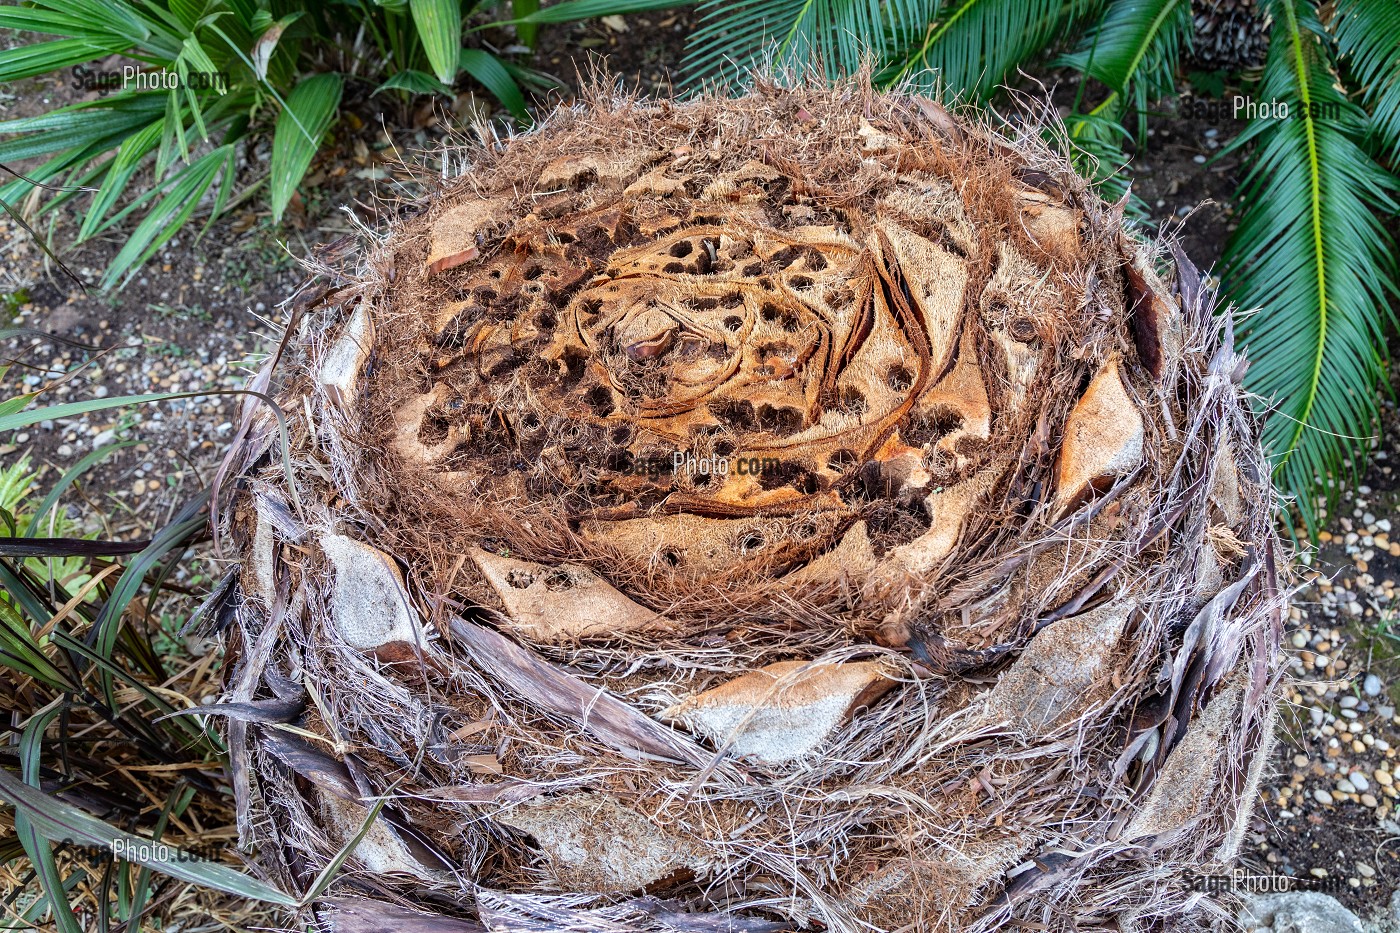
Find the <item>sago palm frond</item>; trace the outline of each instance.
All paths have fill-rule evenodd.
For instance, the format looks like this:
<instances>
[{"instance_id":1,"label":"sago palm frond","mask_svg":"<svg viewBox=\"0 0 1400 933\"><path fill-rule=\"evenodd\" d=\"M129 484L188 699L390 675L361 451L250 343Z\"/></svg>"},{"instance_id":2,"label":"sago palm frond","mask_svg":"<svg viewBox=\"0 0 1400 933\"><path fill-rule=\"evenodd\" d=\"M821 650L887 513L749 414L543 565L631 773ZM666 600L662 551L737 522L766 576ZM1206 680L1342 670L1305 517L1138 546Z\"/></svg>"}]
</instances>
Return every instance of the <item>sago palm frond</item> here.
<instances>
[{"instance_id":1,"label":"sago palm frond","mask_svg":"<svg viewBox=\"0 0 1400 933\"><path fill-rule=\"evenodd\" d=\"M1386 319L1387 282L1393 281L1392 241L1375 211L1395 209L1395 180L1373 161L1360 143L1366 130L1365 112L1341 92L1315 8L1305 0L1272 0L1274 24L1258 104L1288 104L1287 117L1259 115L1232 146L1254 145L1251 166L1238 193L1243 215L1222 260L1227 295L1241 308L1260 310L1243 322L1242 336L1253 362L1245 385L1275 406L1265 432L1282 488L1298 495L1299 508L1310 527L1315 523L1314 494L1324 479L1347 466L1373 428L1377 414L1376 389L1385 367L1383 332Z\"/></svg>"},{"instance_id":2,"label":"sago palm frond","mask_svg":"<svg viewBox=\"0 0 1400 933\"><path fill-rule=\"evenodd\" d=\"M888 0L710 0L702 5L704 20L689 44L684 69L690 78L710 78L732 86L754 63L770 61L778 67L819 63L829 78L852 74L868 61L875 70L875 84L886 87L901 83L924 88L943 87L964 100L985 101L1019 67L1046 49L1072 22L1078 22L1101 5L1101 0Z\"/></svg>"},{"instance_id":3,"label":"sago palm frond","mask_svg":"<svg viewBox=\"0 0 1400 933\"><path fill-rule=\"evenodd\" d=\"M700 5L703 20L689 42L683 68L689 80L706 79L730 86L738 84L755 63L771 61L777 67L820 65L829 79L855 73L867 60L876 67L886 64L892 51L908 44L934 16L940 7L938 0L744 0L708 0Z\"/></svg>"},{"instance_id":4,"label":"sago palm frond","mask_svg":"<svg viewBox=\"0 0 1400 933\"><path fill-rule=\"evenodd\" d=\"M1330 23L1344 64L1361 88L1363 105L1371 112L1371 133L1391 165L1400 162L1400 4L1392 0L1338 0Z\"/></svg>"},{"instance_id":5,"label":"sago palm frond","mask_svg":"<svg viewBox=\"0 0 1400 933\"><path fill-rule=\"evenodd\" d=\"M1129 183L1120 170L1129 160L1123 147L1132 134L1125 123L1136 112L1138 140L1145 139L1147 109L1151 101L1173 94L1175 77L1182 50L1190 46L1192 25L1189 0L1114 0L1073 51L1056 60L1058 64L1074 68L1084 77L1073 111L1066 119L1066 137L1055 142L1067 143L1076 165L1099 185L1107 196L1117 199L1128 193ZM1109 89L1106 97L1086 113L1079 106L1090 78ZM1136 198L1129 200L1130 213L1145 217L1145 206Z\"/></svg>"},{"instance_id":6,"label":"sago palm frond","mask_svg":"<svg viewBox=\"0 0 1400 933\"><path fill-rule=\"evenodd\" d=\"M1131 109L1137 112L1140 138L1145 135L1146 110L1150 102L1174 94L1177 69L1183 49L1190 49L1192 26L1189 0L1114 0L1072 52L1060 58L1058 63L1071 67L1109 88L1109 95L1090 112L1122 117Z\"/></svg>"},{"instance_id":7,"label":"sago palm frond","mask_svg":"<svg viewBox=\"0 0 1400 933\"><path fill-rule=\"evenodd\" d=\"M940 85L965 100L986 101L1014 71L1042 52L1072 24L1080 21L1101 5L1100 0L967 0L942 6L917 39L900 55L901 61L878 75L885 85L906 82L922 87Z\"/></svg>"}]
</instances>

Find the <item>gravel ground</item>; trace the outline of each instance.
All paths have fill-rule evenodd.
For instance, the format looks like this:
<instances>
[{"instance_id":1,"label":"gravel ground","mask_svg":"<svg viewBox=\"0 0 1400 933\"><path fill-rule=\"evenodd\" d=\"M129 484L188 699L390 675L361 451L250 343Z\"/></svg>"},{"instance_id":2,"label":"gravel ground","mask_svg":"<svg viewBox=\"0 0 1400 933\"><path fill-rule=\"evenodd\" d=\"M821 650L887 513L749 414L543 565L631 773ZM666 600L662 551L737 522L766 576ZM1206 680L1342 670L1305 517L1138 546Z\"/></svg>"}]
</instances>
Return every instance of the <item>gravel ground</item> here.
<instances>
[{"instance_id":1,"label":"gravel ground","mask_svg":"<svg viewBox=\"0 0 1400 933\"><path fill-rule=\"evenodd\" d=\"M1400 718L1400 607L1396 590L1400 574L1400 472L1400 421L1393 403L1385 403L1384 435L1361 482L1346 488L1320 536L1320 546L1302 570L1286 642L1290 672L1271 776L1264 782L1245 861L1260 872L1280 873L1300 880L1300 885L1328 891L1363 918L1384 912L1400 882Z\"/></svg>"}]
</instances>

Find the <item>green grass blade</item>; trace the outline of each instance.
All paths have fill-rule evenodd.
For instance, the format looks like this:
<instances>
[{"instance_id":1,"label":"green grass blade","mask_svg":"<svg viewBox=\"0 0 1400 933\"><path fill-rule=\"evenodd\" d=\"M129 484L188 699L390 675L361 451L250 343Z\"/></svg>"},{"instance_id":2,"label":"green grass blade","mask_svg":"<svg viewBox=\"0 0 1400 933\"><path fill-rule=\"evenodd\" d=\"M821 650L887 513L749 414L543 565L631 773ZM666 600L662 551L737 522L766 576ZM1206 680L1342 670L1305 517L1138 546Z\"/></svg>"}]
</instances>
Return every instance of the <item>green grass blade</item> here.
<instances>
[{"instance_id":1,"label":"green grass blade","mask_svg":"<svg viewBox=\"0 0 1400 933\"><path fill-rule=\"evenodd\" d=\"M34 819L17 807L14 816L15 831L40 879L42 887L49 899L55 926L60 933L84 933L65 896L65 882L55 863L51 837L47 837ZM31 718L22 733L20 745L21 777L17 779L8 772L0 770L0 781L9 782L30 792L44 796L37 789L39 782L39 752L43 735L50 722L62 712L63 706L57 706Z\"/></svg>"},{"instance_id":2,"label":"green grass blade","mask_svg":"<svg viewBox=\"0 0 1400 933\"><path fill-rule=\"evenodd\" d=\"M25 537L33 537L41 525L44 518L57 503L64 491L80 476L98 462L118 450L137 445L139 440L128 440L103 446L88 453L69 469L63 475L43 499L32 517L25 533Z\"/></svg>"},{"instance_id":3,"label":"green grass blade","mask_svg":"<svg viewBox=\"0 0 1400 933\"><path fill-rule=\"evenodd\" d=\"M452 95L452 90L433 76L423 72L409 69L397 72L375 89L373 95L390 90L404 90L412 94L433 94Z\"/></svg>"},{"instance_id":4,"label":"green grass blade","mask_svg":"<svg viewBox=\"0 0 1400 933\"><path fill-rule=\"evenodd\" d=\"M574 22L614 15L627 15L654 10L666 9L686 5L686 0L563 0L511 21L518 24L557 24Z\"/></svg>"},{"instance_id":5,"label":"green grass blade","mask_svg":"<svg viewBox=\"0 0 1400 933\"><path fill-rule=\"evenodd\" d=\"M517 26L517 36L521 44L532 50L535 45L538 34L538 25L532 22L520 22ZM540 7L540 0L512 0L512 11L514 18L518 21L539 11Z\"/></svg>"}]
</instances>

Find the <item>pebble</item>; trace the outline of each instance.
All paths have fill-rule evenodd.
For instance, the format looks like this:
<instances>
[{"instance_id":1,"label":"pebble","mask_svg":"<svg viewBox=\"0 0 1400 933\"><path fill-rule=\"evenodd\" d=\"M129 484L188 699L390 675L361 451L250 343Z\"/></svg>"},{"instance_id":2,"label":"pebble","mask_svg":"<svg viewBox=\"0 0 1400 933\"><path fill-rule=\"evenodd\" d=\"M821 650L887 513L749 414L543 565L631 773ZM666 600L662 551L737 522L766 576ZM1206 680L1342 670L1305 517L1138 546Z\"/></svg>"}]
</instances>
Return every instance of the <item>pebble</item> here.
<instances>
[{"instance_id":1,"label":"pebble","mask_svg":"<svg viewBox=\"0 0 1400 933\"><path fill-rule=\"evenodd\" d=\"M1363 691L1366 695L1374 697L1380 695L1382 688L1382 684L1380 679L1375 673L1368 673L1364 679L1362 687Z\"/></svg>"},{"instance_id":2,"label":"pebble","mask_svg":"<svg viewBox=\"0 0 1400 933\"><path fill-rule=\"evenodd\" d=\"M1355 787L1357 791L1368 791L1370 786L1368 779L1359 771L1354 771L1348 777L1349 782Z\"/></svg>"},{"instance_id":3,"label":"pebble","mask_svg":"<svg viewBox=\"0 0 1400 933\"><path fill-rule=\"evenodd\" d=\"M1374 877L1376 873L1375 869L1366 863L1358 861L1353 865L1358 874L1366 878Z\"/></svg>"},{"instance_id":4,"label":"pebble","mask_svg":"<svg viewBox=\"0 0 1400 933\"><path fill-rule=\"evenodd\" d=\"M1291 640L1294 647L1300 649L1307 647L1307 637L1303 632L1299 631L1294 633Z\"/></svg>"},{"instance_id":5,"label":"pebble","mask_svg":"<svg viewBox=\"0 0 1400 933\"><path fill-rule=\"evenodd\" d=\"M1360 803L1368 808L1374 809L1379 805L1377 800L1371 793L1362 793L1360 796Z\"/></svg>"},{"instance_id":6,"label":"pebble","mask_svg":"<svg viewBox=\"0 0 1400 933\"><path fill-rule=\"evenodd\" d=\"M1343 709L1352 709L1356 707L1359 702L1358 698L1352 695L1347 695L1340 698L1339 705Z\"/></svg>"},{"instance_id":7,"label":"pebble","mask_svg":"<svg viewBox=\"0 0 1400 933\"><path fill-rule=\"evenodd\" d=\"M1318 802L1328 806L1334 802L1333 795L1325 789L1316 789L1313 795Z\"/></svg>"}]
</instances>

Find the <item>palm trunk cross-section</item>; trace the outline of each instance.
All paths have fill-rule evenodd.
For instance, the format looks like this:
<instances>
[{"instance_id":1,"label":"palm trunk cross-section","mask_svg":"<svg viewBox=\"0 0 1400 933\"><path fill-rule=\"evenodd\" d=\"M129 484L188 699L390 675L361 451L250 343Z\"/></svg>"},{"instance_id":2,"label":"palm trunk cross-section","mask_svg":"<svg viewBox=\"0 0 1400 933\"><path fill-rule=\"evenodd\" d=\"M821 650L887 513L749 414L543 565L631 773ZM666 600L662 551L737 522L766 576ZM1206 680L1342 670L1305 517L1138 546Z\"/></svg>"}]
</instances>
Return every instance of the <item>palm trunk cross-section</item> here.
<instances>
[{"instance_id":1,"label":"palm trunk cross-section","mask_svg":"<svg viewBox=\"0 0 1400 933\"><path fill-rule=\"evenodd\" d=\"M242 846L289 889L303 890L385 801L320 910L327 929L480 930L996 930L1010 921L1141 931L1211 925L1192 874L1223 871L1233 859L1268 751L1287 565L1271 524L1272 487L1238 383L1244 368L1207 286L1184 256L1141 240L1032 134L1009 139L926 100L870 90L760 87L741 99L646 102L600 94L521 136L449 155L462 171L385 233L321 272L271 378L289 429L254 404L229 459L217 527L241 563L221 599L229 657L226 698Z\"/></svg>"}]
</instances>

